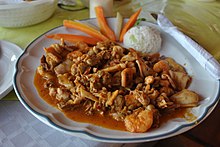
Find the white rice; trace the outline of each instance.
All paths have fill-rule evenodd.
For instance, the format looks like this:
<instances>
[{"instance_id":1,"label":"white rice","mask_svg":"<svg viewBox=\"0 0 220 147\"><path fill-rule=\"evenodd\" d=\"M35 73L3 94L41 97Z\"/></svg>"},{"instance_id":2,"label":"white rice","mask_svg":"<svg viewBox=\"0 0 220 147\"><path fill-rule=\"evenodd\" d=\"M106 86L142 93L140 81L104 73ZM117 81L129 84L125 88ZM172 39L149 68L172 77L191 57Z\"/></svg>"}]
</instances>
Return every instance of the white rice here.
<instances>
[{"instance_id":1,"label":"white rice","mask_svg":"<svg viewBox=\"0 0 220 147\"><path fill-rule=\"evenodd\" d=\"M138 51L139 51L147 53L153 53L157 52L161 49L161 45L162 41L159 30L158 30L155 28L147 26L135 26L137 27L133 27L127 31L124 37L123 44L128 48L132 48Z\"/></svg>"}]
</instances>

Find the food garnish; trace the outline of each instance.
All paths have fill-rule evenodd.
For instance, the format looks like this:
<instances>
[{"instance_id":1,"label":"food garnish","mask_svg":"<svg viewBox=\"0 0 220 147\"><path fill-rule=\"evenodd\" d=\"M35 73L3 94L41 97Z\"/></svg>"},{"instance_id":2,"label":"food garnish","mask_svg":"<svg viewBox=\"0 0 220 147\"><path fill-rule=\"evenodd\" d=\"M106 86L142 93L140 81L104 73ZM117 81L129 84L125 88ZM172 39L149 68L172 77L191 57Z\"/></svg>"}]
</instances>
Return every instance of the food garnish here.
<instances>
[{"instance_id":1,"label":"food garnish","mask_svg":"<svg viewBox=\"0 0 220 147\"><path fill-rule=\"evenodd\" d=\"M126 32L133 26L134 26L135 22L136 22L139 15L142 9L141 7L140 9L133 14L129 19L128 21L123 28L121 32L119 41L122 42L123 42L123 39Z\"/></svg>"},{"instance_id":2,"label":"food garnish","mask_svg":"<svg viewBox=\"0 0 220 147\"><path fill-rule=\"evenodd\" d=\"M142 18L143 19L138 19L138 17L142 9L143 8L141 8L132 15L126 24L122 27L123 23L123 18L118 11L117 16L117 31L115 32L110 28L105 18L104 13L102 6L96 6L95 9L97 19L99 27L100 27L100 31L99 31L88 25L82 23L78 21L66 20L63 21L63 25L68 28L72 28L83 32L101 41L111 40L112 41L116 41L116 35L118 38L119 42L123 42L123 39L126 32L132 27L136 24L136 25L140 23L140 21L145 20Z\"/></svg>"},{"instance_id":3,"label":"food garnish","mask_svg":"<svg viewBox=\"0 0 220 147\"><path fill-rule=\"evenodd\" d=\"M72 43L83 42L87 43L88 44L95 45L99 40L95 38L84 36L80 35L66 34L55 34L51 35L46 35L47 38L56 39L54 40L59 40L64 39L64 40Z\"/></svg>"},{"instance_id":4,"label":"food garnish","mask_svg":"<svg viewBox=\"0 0 220 147\"><path fill-rule=\"evenodd\" d=\"M146 19L144 18L138 18L134 25L134 26L138 26L142 21L146 21Z\"/></svg>"},{"instance_id":5,"label":"food garnish","mask_svg":"<svg viewBox=\"0 0 220 147\"><path fill-rule=\"evenodd\" d=\"M77 21L68 20L64 20L63 23L64 26L68 28L72 28L78 30L79 30L86 33L87 34L97 39L104 41L109 40L109 39L100 32L97 30L85 24L81 23Z\"/></svg>"},{"instance_id":6,"label":"food garnish","mask_svg":"<svg viewBox=\"0 0 220 147\"><path fill-rule=\"evenodd\" d=\"M115 33L114 33L110 27L109 27L107 22L106 21L106 17L105 19L103 8L100 6L96 6L98 7L95 7L96 16L98 23L98 24L100 28L101 33L109 38L110 40L115 41L116 41Z\"/></svg>"},{"instance_id":7,"label":"food garnish","mask_svg":"<svg viewBox=\"0 0 220 147\"><path fill-rule=\"evenodd\" d=\"M116 17L115 31L116 40L119 41L120 34L122 29L123 23L123 16L119 13L121 12L117 12Z\"/></svg>"}]
</instances>

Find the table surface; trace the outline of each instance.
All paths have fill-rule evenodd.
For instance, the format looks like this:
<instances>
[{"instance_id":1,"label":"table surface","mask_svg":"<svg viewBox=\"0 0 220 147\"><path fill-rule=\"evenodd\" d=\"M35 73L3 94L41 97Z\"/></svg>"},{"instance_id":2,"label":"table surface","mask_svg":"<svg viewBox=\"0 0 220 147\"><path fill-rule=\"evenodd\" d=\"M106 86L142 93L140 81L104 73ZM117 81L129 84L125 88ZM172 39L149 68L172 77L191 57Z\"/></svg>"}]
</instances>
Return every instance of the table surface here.
<instances>
[{"instance_id":1,"label":"table surface","mask_svg":"<svg viewBox=\"0 0 220 147\"><path fill-rule=\"evenodd\" d=\"M82 139L64 134L53 129L45 125L30 114L17 99L16 93L12 90L9 94L4 97L0 102L0 146L8 147L21 146L74 146L78 145L83 146L146 146L144 145L153 146L161 146L165 145L174 146L178 143L178 146L220 146L220 117L219 112L220 108L219 104L207 119L198 126L191 130L183 134L167 139L161 140L156 142L132 144L113 144L96 142ZM153 21L151 17L148 16L149 12L159 13L163 11L166 16L183 32L199 43L201 45L220 62L220 1L211 2L207 3L194 0L183 0L179 1L171 0L159 0L155 1L149 0L122 0L118 1L114 1L114 15L118 10L124 17L128 17L141 6L143 10L141 17L146 17L148 21ZM10 41L24 49L34 39L45 32L57 26L61 26L64 19L76 19L80 20L89 18L89 10L85 9L78 11L67 11L57 7L57 8L53 16L47 20L41 23L32 26L20 28L6 28L0 27L0 39ZM16 37L18 33L20 37Z\"/></svg>"}]
</instances>

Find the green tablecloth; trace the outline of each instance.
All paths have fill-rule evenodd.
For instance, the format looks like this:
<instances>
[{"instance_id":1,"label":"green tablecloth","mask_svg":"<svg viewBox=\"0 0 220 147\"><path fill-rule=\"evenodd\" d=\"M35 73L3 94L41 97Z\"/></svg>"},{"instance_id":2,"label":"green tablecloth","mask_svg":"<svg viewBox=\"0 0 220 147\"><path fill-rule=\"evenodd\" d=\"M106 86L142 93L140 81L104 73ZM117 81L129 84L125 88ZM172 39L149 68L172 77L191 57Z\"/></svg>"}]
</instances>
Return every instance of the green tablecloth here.
<instances>
[{"instance_id":1,"label":"green tablecloth","mask_svg":"<svg viewBox=\"0 0 220 147\"><path fill-rule=\"evenodd\" d=\"M148 12L152 12L159 13L163 8L165 14L178 28L196 41L206 49L210 53L220 62L220 1L210 2L209 3L203 2L199 2L199 0L183 0L179 1L175 0L123 0L119 1L114 1L114 12L120 11L120 12L124 17L128 17L137 9L141 6L143 8L143 12L142 16L148 17L147 14ZM85 19L89 18L89 9L85 9L78 11L68 11L61 9L57 7L57 8L53 16L47 20L41 23L32 26L20 28L6 28L0 27L0 39L5 40L11 41L19 46L24 49L27 45L37 37L43 33L57 26L61 26L64 19ZM13 90L6 96L5 96L3 100L18 100ZM144 12L147 12L146 16Z\"/></svg>"}]
</instances>

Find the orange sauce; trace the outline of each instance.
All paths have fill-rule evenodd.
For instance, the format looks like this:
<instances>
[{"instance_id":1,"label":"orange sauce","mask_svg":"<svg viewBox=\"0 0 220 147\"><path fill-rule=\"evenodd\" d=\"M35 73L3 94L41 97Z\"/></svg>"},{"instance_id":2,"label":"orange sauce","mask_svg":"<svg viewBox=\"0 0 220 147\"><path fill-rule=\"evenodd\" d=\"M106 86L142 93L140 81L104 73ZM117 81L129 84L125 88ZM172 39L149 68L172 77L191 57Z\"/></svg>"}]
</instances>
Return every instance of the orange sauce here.
<instances>
[{"instance_id":1,"label":"orange sauce","mask_svg":"<svg viewBox=\"0 0 220 147\"><path fill-rule=\"evenodd\" d=\"M124 122L115 120L111 116L107 115L103 116L97 113L96 113L92 115L88 115L85 113L85 109L82 107L78 107L73 110L62 110L63 113L69 118L75 121L79 122L90 123L95 125L100 126L111 129L116 130L126 130L124 124ZM49 104L57 108L56 102L57 103L56 99L52 97L48 94L49 92L48 90L43 87L45 80L41 78L41 76L37 73L36 72L34 80L34 84L40 96Z\"/></svg>"},{"instance_id":2,"label":"orange sauce","mask_svg":"<svg viewBox=\"0 0 220 147\"><path fill-rule=\"evenodd\" d=\"M185 118L185 114L187 113L187 109L178 109L169 113L162 113L160 119L160 123L165 123L170 120L174 118Z\"/></svg>"},{"instance_id":3,"label":"orange sauce","mask_svg":"<svg viewBox=\"0 0 220 147\"><path fill-rule=\"evenodd\" d=\"M85 108L81 107L78 107L73 110L62 110L63 113L69 118L75 121L79 122L90 123L99 126L115 130L121 130L126 131L126 129L124 123L125 122L114 120L111 116L107 115L105 115L103 116L98 113L92 114L94 115L89 115L85 113ZM56 99L53 97L49 96L49 91L43 87L45 81L37 72L34 79L34 83L37 90L40 96L49 104L57 108L56 102L57 103ZM186 109L180 109L170 113L162 114L162 116L160 118L160 125L161 123L165 123L169 120L175 118L185 118L186 114L188 116L192 115L192 119L196 117L192 114ZM189 120L191 119L186 119Z\"/></svg>"},{"instance_id":4,"label":"orange sauce","mask_svg":"<svg viewBox=\"0 0 220 147\"><path fill-rule=\"evenodd\" d=\"M86 115L84 110L82 107L74 110L64 111L63 111L66 116L71 119L76 121L81 122L90 123L95 125L100 126L111 129L116 130L121 130L125 131L126 130L125 127L124 122L115 120L111 116L107 115L103 116L97 113L95 113L92 115Z\"/></svg>"}]
</instances>

